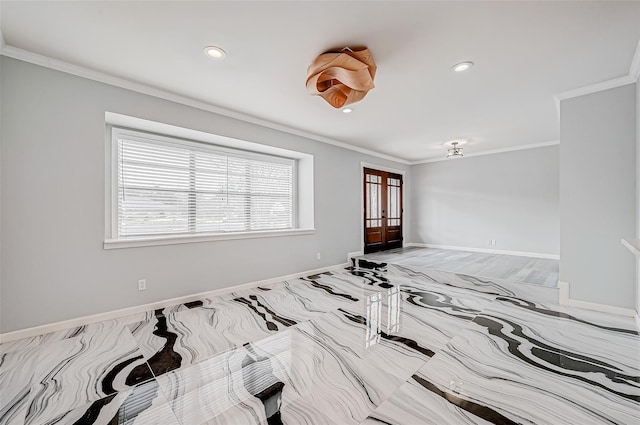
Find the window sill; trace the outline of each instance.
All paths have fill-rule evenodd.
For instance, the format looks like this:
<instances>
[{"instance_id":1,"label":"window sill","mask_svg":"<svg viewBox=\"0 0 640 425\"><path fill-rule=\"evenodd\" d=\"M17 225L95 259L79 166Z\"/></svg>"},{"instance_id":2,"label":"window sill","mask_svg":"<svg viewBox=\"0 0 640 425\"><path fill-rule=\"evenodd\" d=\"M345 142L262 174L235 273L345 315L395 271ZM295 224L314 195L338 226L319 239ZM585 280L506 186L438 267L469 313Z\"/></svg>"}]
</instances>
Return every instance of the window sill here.
<instances>
[{"instance_id":1,"label":"window sill","mask_svg":"<svg viewBox=\"0 0 640 425\"><path fill-rule=\"evenodd\" d=\"M192 243L228 240L248 239L274 237L305 235L315 234L315 229L288 229L286 230L244 232L234 232L213 234L193 235L178 235L138 238L116 239L105 239L104 244L104 249L113 249L169 245Z\"/></svg>"}]
</instances>

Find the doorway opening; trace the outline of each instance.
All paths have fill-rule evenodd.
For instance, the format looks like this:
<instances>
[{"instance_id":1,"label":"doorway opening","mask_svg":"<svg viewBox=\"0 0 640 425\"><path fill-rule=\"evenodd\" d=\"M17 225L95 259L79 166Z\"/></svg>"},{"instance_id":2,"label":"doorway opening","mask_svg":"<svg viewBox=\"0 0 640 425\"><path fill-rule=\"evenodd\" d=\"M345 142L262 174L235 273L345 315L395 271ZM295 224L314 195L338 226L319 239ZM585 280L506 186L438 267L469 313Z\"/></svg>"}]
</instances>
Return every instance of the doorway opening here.
<instances>
[{"instance_id":1,"label":"doorway opening","mask_svg":"<svg viewBox=\"0 0 640 425\"><path fill-rule=\"evenodd\" d=\"M403 175L396 173L364 167L363 171L364 217L364 254L402 247L403 243Z\"/></svg>"}]
</instances>

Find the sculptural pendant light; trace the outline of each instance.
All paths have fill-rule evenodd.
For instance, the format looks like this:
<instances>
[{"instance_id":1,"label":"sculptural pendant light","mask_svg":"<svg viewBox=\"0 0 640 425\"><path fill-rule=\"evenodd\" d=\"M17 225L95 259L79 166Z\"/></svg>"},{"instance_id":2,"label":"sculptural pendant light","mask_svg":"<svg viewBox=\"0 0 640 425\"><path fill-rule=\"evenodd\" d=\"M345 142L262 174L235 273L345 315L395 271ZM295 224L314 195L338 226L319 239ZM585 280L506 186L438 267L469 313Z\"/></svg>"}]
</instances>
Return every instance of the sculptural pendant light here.
<instances>
[{"instance_id":1,"label":"sculptural pendant light","mask_svg":"<svg viewBox=\"0 0 640 425\"><path fill-rule=\"evenodd\" d=\"M310 94L320 96L335 108L341 108L345 106L362 100L370 90L374 88L374 78L377 67L369 50L365 48L353 50L349 48L345 48L339 51L330 51L319 55L308 68L306 86Z\"/></svg>"}]
</instances>

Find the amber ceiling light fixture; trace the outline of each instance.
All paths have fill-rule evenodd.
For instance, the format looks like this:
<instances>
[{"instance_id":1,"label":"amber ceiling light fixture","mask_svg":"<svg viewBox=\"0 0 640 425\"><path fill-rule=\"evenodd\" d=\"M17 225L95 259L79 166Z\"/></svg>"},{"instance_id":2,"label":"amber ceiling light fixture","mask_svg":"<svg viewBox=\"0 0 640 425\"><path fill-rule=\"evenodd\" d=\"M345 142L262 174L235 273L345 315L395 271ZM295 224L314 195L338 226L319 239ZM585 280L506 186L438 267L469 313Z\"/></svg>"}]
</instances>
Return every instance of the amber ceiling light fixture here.
<instances>
[{"instance_id":1,"label":"amber ceiling light fixture","mask_svg":"<svg viewBox=\"0 0 640 425\"><path fill-rule=\"evenodd\" d=\"M371 53L367 48L361 48L353 49L346 47L338 51L329 51L318 56L308 68L306 86L310 94L320 96L333 107L338 109L362 100L370 90L374 88L374 76L377 68Z\"/></svg>"}]
</instances>

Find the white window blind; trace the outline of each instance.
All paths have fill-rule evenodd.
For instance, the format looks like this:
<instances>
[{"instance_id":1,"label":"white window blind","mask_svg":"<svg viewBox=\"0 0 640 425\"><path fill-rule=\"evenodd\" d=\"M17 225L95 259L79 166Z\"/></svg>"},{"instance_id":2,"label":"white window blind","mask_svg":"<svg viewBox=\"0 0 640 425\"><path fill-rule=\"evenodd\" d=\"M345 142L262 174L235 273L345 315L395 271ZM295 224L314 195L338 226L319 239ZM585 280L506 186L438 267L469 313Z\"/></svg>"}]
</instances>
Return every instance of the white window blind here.
<instances>
[{"instance_id":1,"label":"white window blind","mask_svg":"<svg viewBox=\"0 0 640 425\"><path fill-rule=\"evenodd\" d=\"M144 133L139 137L133 133L123 132L117 135L117 236L121 238L151 236L292 229L294 225L294 160L212 146L200 143L167 138Z\"/></svg>"}]
</instances>

